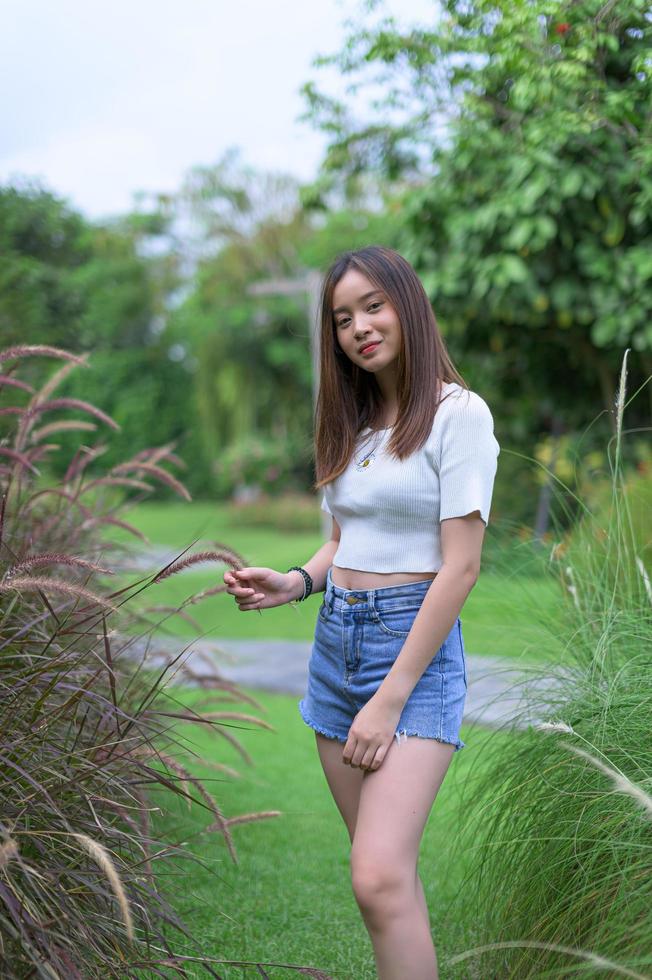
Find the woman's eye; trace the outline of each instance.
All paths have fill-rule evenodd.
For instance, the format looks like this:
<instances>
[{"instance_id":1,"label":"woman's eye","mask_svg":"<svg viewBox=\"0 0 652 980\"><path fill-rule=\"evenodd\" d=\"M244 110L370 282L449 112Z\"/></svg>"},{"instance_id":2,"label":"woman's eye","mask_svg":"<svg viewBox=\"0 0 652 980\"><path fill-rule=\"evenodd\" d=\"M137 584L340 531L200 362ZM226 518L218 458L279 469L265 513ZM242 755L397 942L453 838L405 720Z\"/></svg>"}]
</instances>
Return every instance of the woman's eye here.
<instances>
[{"instance_id":1,"label":"woman's eye","mask_svg":"<svg viewBox=\"0 0 652 980\"><path fill-rule=\"evenodd\" d=\"M374 301L368 305L367 312L375 312L383 306L383 301ZM350 321L350 317L345 317L335 321L336 327L346 326Z\"/></svg>"}]
</instances>

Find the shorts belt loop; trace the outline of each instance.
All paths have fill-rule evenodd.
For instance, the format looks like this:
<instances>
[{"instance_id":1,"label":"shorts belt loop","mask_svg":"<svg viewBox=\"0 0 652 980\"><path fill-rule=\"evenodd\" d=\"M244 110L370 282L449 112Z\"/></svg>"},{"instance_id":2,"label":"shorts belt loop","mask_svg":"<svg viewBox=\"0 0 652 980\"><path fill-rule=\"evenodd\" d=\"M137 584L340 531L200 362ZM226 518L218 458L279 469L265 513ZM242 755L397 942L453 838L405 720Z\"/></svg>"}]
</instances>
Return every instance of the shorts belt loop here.
<instances>
[{"instance_id":1,"label":"shorts belt loop","mask_svg":"<svg viewBox=\"0 0 652 980\"><path fill-rule=\"evenodd\" d=\"M372 589L368 591L368 599L369 613L373 621L377 618L375 603L376 597L376 589Z\"/></svg>"},{"instance_id":2,"label":"shorts belt loop","mask_svg":"<svg viewBox=\"0 0 652 980\"><path fill-rule=\"evenodd\" d=\"M333 613L334 605L335 592L333 583L329 572L329 583L328 587L327 602L330 615Z\"/></svg>"},{"instance_id":3,"label":"shorts belt loop","mask_svg":"<svg viewBox=\"0 0 652 980\"><path fill-rule=\"evenodd\" d=\"M326 583L324 593L324 602L330 613L333 611L333 585L331 577L331 570L329 566L327 570Z\"/></svg>"}]
</instances>

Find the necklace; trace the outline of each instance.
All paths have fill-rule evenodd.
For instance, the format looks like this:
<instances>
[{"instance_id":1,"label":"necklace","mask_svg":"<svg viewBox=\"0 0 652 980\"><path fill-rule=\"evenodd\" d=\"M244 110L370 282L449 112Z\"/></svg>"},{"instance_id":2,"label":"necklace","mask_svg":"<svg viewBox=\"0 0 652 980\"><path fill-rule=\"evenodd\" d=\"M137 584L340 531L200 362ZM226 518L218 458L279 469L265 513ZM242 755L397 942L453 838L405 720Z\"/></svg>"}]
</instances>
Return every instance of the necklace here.
<instances>
[{"instance_id":1,"label":"necklace","mask_svg":"<svg viewBox=\"0 0 652 980\"><path fill-rule=\"evenodd\" d=\"M374 446L364 455L358 459L354 458L355 470L362 471L371 465L371 464L376 457L376 450L378 446L379 439L376 439ZM375 430L377 434L388 430Z\"/></svg>"},{"instance_id":2,"label":"necklace","mask_svg":"<svg viewBox=\"0 0 652 980\"><path fill-rule=\"evenodd\" d=\"M358 471L362 471L363 470L370 465L372 461L375 457L375 449L373 449L360 459L355 461L355 466Z\"/></svg>"}]
</instances>

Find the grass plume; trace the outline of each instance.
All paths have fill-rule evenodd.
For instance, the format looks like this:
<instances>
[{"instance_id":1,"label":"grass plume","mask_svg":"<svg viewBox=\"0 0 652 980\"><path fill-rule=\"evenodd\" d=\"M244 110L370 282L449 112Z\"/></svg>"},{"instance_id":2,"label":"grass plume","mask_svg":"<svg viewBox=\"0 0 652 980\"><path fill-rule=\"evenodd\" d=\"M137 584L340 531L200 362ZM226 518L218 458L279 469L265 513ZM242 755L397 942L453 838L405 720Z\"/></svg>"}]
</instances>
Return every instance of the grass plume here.
<instances>
[{"instance_id":1,"label":"grass plume","mask_svg":"<svg viewBox=\"0 0 652 980\"><path fill-rule=\"evenodd\" d=\"M593 969L642 979L652 968L652 865L649 845L652 773L652 675L650 671L652 616L649 587L649 514L652 508L652 484L646 474L623 464L627 363L625 351L614 409L615 434L609 436L609 476L603 481L587 481L590 497L577 502L579 516L556 530L557 541L542 569L556 581L559 602L547 620L540 616L540 644L564 657L530 669L525 711L538 719L506 753L503 742L486 741L483 774L470 773L461 802L465 819L450 860L472 855L472 864L460 902L467 900L469 887L477 893L479 945L460 953L451 963L475 956L481 976L512 976L527 980L545 976L566 977Z\"/></svg>"},{"instance_id":2,"label":"grass plume","mask_svg":"<svg viewBox=\"0 0 652 980\"><path fill-rule=\"evenodd\" d=\"M0 872L4 871L12 860L16 859L18 857L19 851L16 841L12 839L6 839L0 846Z\"/></svg>"},{"instance_id":3,"label":"grass plume","mask_svg":"<svg viewBox=\"0 0 652 980\"><path fill-rule=\"evenodd\" d=\"M134 930L130 907L125 890L119 875L107 849L102 844L83 833L73 833L72 835L86 852L98 865L105 874L110 884L119 906L128 939L133 942L134 936Z\"/></svg>"}]
</instances>

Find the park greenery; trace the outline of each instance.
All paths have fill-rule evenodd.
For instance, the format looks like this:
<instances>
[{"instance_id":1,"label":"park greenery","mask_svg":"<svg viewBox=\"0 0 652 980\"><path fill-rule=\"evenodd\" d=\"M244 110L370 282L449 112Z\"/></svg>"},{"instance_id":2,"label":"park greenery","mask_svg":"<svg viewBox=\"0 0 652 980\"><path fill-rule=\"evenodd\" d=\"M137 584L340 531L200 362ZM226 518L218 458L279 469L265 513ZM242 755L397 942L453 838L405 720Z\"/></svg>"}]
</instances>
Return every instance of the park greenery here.
<instances>
[{"instance_id":1,"label":"park greenery","mask_svg":"<svg viewBox=\"0 0 652 980\"><path fill-rule=\"evenodd\" d=\"M649 527L652 492L649 481L637 489L645 501L645 524L634 516L633 493L622 467L623 421L626 403L626 357L619 382L615 436L609 446L611 485L609 497L593 510L582 504L582 515L570 533L551 550L550 565L562 585L556 610L541 621L540 642L566 649L562 660L550 659L543 673L557 682L554 688L531 689L528 708L542 720L516 741L513 751L506 752L503 744L488 745L477 778L471 773L461 801L466 817L458 842L461 851L472 850L476 859L468 879L478 891L478 926L474 948L452 959L460 963L476 957L485 976L530 978L571 976L579 972L645 978L652 967L651 887L649 841L652 812L652 741L649 728L652 694L649 653L652 648L652 596Z\"/></svg>"},{"instance_id":2,"label":"park greenery","mask_svg":"<svg viewBox=\"0 0 652 980\"><path fill-rule=\"evenodd\" d=\"M354 913L352 895L343 893L347 847L323 785L315 787L314 749L290 699L279 705L211 676L196 688L169 687L168 653L155 641L177 610L190 637L204 630L193 617L225 588L192 570L207 563L242 564L241 546L281 551L288 532L266 542L258 530L241 529L236 552L203 535L199 548L182 548L215 526L188 503L185 523L140 506L127 525L116 502L121 483L132 499L157 478L184 497L176 472L182 461L165 445L102 473L97 456L82 447L69 462L63 482L52 485L38 471L57 448L49 441L66 421L45 421L57 409L56 389L70 373L71 360L37 392L21 390L18 365L34 354L66 356L55 349L14 348L2 355L14 402L22 405L12 446L4 448L6 500L2 524L3 749L0 770L5 786L2 851L3 940L8 974L21 977L44 962L68 975L125 976L207 969L228 980L258 963L266 971L314 964L313 976L373 976L370 955L359 921L345 944L326 941L313 916L319 880L319 913L345 925ZM579 500L584 519L563 534L544 560L524 541L491 551L487 577L534 621L530 644L538 646L540 667L529 666L533 681L556 670L562 684L535 697L544 728L489 732L473 725L463 734L471 751L451 777L450 793L435 809L423 852L442 968L455 980L475 976L573 976L578 964L620 975L645 977L649 961L649 865L644 841L649 829L648 655L652 623L651 546L645 537L651 482L622 469L626 377L623 371L614 442L610 447L612 490L591 510ZM173 558L147 575L108 576L125 558L116 535L142 539L144 530L153 541L178 544ZM228 867L229 834L243 825L247 879ZM287 934L288 905L263 900L261 889L281 889L300 894L291 906L300 923ZM318 843L297 874L292 862L298 825ZM525 638L503 608L494 631ZM232 765L253 760L264 767L246 779ZM111 425L92 405L79 404L77 414ZM175 668L197 685L182 649ZM132 642L139 633L150 638L145 660ZM281 736L298 745L290 757L274 743ZM183 596L165 589L190 577ZM213 833L227 834L225 851L216 850ZM149 606L124 614L150 591ZM281 727L271 733L265 705ZM67 929L52 927L62 909ZM192 924L192 938L182 936L183 920ZM465 625L480 608L469 604Z\"/></svg>"},{"instance_id":3,"label":"park greenery","mask_svg":"<svg viewBox=\"0 0 652 980\"><path fill-rule=\"evenodd\" d=\"M570 462L577 448L572 435L581 433L583 452L598 452L605 439L599 426L587 433L586 405L600 405L613 430L617 378L624 347L633 349L631 368L634 391L652 372L652 137L649 107L652 96L649 4L643 0L518 3L445 0L438 23L400 31L390 17L370 26L367 19L351 32L342 51L323 61L336 64L350 81L348 99L329 99L313 82L305 86L310 118L330 135L330 143L321 178L313 187L314 200L323 203L342 181L354 197L370 170L397 186L395 202L402 212L399 246L420 272L449 343L473 385L498 409L500 432L512 448L537 445L549 464L555 445ZM632 416L632 425L647 423L652 399L649 389ZM372 113L363 119L356 111L368 89L374 97ZM517 461L503 456L500 473L507 482ZM498 510L518 514L513 498L503 510L498 482ZM442 139L441 119L450 120Z\"/></svg>"},{"instance_id":4,"label":"park greenery","mask_svg":"<svg viewBox=\"0 0 652 980\"><path fill-rule=\"evenodd\" d=\"M314 182L302 185L244 164L236 150L212 165L193 169L174 194L140 194L131 213L92 222L37 181L18 179L0 188L0 972L10 977L195 975L241 976L246 965L311 963L342 977L372 976L366 936L336 947L318 938L322 919L341 924L345 936L356 935L334 877L320 891L306 878L299 904L311 928L291 925L285 895L273 910L255 888L234 908L221 907L223 881L248 888L218 866L236 857L233 827L241 825L251 865L295 900L294 835L299 810L309 810L303 748L287 763L262 715L272 696L258 699L213 675L200 685L181 657L174 668L194 687L171 686L169 656L155 646L160 634L189 638L207 630L233 636L308 638L310 605L239 618L220 585L223 567L269 563L277 568L314 553L321 537L314 495L309 297L301 288L262 296L255 287L267 283L307 281L344 249L383 243L404 253L423 279L452 358L491 408L501 449L482 577L469 602L465 634L486 652L501 652L528 663L534 680L554 672L559 686L532 690L543 724L508 733L467 732L479 748L451 777L456 792L439 807L446 825L461 828L457 845L442 835L426 840L427 886L446 905L437 939L447 977L563 978L577 975L646 977L651 971L649 653L652 627L652 12L644 0L440 0L428 24L399 28L379 0L366 0L340 51L317 61L338 67L349 85L346 98L322 91L319 79L305 83L306 119L329 135L329 146ZM265 798L232 767L229 752L248 765L258 753L285 792ZM131 573L121 541L173 550L165 570ZM316 841L306 874L331 870L334 841L308 820L303 830ZM294 780L295 824L281 810Z\"/></svg>"},{"instance_id":5,"label":"park greenery","mask_svg":"<svg viewBox=\"0 0 652 980\"><path fill-rule=\"evenodd\" d=\"M43 188L21 181L0 189L0 323L6 341L47 342L93 352L103 385L83 373L69 380L71 396L93 399L122 425L120 439L108 451L111 464L123 449L173 439L192 464L186 480L193 494L224 499L245 486L270 494L310 490L312 481L312 395L307 298L303 295L254 296L253 284L323 271L336 252L372 241L396 247L414 262L428 290L452 355L468 382L492 407L503 452L493 516L546 532L551 485L523 456L538 459L572 482L577 457L590 455L596 475L606 476L605 435L613 430L616 381L624 347L632 349L630 372L634 391L652 372L650 236L652 232L649 21L643 0L525 3L449 2L432 24L400 31L373 2L334 60L351 84L349 98L338 101L322 93L315 81L306 84L306 114L331 140L318 181L305 188L283 175L258 173L231 150L214 166L193 169L175 195L141 195L132 214L93 224ZM647 392L632 413L632 427L646 424L651 396ZM645 461L644 441L633 439L627 447L629 465Z\"/></svg>"}]
</instances>

